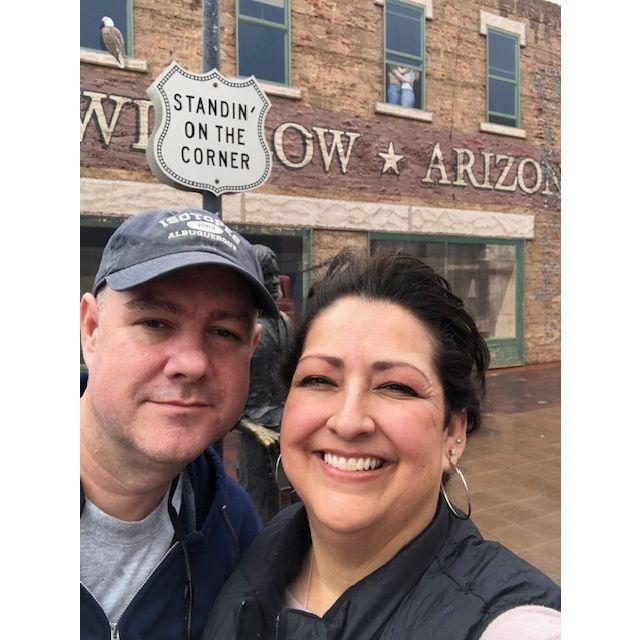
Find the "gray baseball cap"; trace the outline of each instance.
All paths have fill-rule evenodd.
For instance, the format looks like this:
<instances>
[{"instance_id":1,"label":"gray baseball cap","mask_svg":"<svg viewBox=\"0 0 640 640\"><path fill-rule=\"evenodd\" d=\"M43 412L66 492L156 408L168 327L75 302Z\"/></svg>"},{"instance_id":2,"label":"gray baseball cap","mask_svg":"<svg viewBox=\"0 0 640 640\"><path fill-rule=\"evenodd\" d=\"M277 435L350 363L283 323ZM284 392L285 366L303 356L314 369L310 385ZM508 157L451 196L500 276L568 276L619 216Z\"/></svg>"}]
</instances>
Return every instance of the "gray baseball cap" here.
<instances>
[{"instance_id":1,"label":"gray baseball cap","mask_svg":"<svg viewBox=\"0 0 640 640\"><path fill-rule=\"evenodd\" d=\"M278 311L274 301L264 285L261 268L250 243L244 238L221 221L215 214L199 209L186 209L182 211L161 210L144 212L127 219L113 234L104 249L100 265L93 284L93 295L105 284L115 291L122 291L130 289L177 270L192 266L213 265L228 267L244 278L254 294L258 307L269 316L278 317Z\"/></svg>"}]
</instances>

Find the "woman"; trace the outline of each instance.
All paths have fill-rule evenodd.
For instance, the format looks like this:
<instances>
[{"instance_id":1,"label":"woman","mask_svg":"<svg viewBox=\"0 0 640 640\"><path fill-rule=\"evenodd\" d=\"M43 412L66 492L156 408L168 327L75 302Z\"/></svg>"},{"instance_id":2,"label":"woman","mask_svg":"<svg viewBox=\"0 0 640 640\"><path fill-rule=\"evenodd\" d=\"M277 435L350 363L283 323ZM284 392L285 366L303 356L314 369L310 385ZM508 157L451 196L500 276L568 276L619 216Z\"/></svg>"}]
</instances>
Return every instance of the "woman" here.
<instances>
[{"instance_id":1,"label":"woman","mask_svg":"<svg viewBox=\"0 0 640 640\"><path fill-rule=\"evenodd\" d=\"M466 445L466 434L478 425L489 353L472 320L445 280L418 259L404 254L379 254L370 258L345 252L334 260L324 278L313 286L285 375L290 386L281 427L282 465L302 502L280 513L260 535L225 586L209 618L204 639L215 640L260 638L349 640L432 639L444 640L521 638L542 639L559 638L559 588L544 575L497 543L485 542L463 512L448 507L441 490L442 474L455 472Z\"/></svg>"}]
</instances>

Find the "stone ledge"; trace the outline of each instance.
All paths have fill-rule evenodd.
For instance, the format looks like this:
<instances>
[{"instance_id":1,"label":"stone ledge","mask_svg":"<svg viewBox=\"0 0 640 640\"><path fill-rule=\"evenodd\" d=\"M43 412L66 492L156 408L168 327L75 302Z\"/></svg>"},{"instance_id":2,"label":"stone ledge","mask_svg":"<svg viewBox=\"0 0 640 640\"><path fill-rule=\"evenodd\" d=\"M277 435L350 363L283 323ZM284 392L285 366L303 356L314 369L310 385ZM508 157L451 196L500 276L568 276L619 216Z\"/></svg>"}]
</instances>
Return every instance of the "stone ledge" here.
<instances>
[{"instance_id":1,"label":"stone ledge","mask_svg":"<svg viewBox=\"0 0 640 640\"><path fill-rule=\"evenodd\" d=\"M433 122L433 114L429 112L418 109L408 108L381 102L376 102L374 108L374 112L404 118L428 122Z\"/></svg>"},{"instance_id":2,"label":"stone ledge","mask_svg":"<svg viewBox=\"0 0 640 640\"><path fill-rule=\"evenodd\" d=\"M111 54L92 50L80 49L80 62L115 68L121 68ZM143 73L147 73L147 61L143 59L131 58L126 57L125 60L125 65L124 69Z\"/></svg>"},{"instance_id":3,"label":"stone ledge","mask_svg":"<svg viewBox=\"0 0 640 640\"><path fill-rule=\"evenodd\" d=\"M425 19L432 20L433 18L433 0L407 0L408 2L419 5L424 6L425 10ZM375 5L384 6L384 0L373 0Z\"/></svg>"},{"instance_id":4,"label":"stone ledge","mask_svg":"<svg viewBox=\"0 0 640 640\"><path fill-rule=\"evenodd\" d=\"M526 29L525 24L508 18L493 14L483 10L480 10L480 27L479 32L483 35L487 36L487 26L491 26L518 35L520 40L520 46L522 47L526 46Z\"/></svg>"},{"instance_id":5,"label":"stone ledge","mask_svg":"<svg viewBox=\"0 0 640 640\"><path fill-rule=\"evenodd\" d=\"M411 206L411 232L420 234L515 239L534 239L534 215L509 213L490 211L466 210L431 207L425 207Z\"/></svg>"},{"instance_id":6,"label":"stone ledge","mask_svg":"<svg viewBox=\"0 0 640 640\"><path fill-rule=\"evenodd\" d=\"M281 85L273 84L261 81L257 81L259 85L267 95L268 94L298 100L302 99L302 90L298 88Z\"/></svg>"},{"instance_id":7,"label":"stone ledge","mask_svg":"<svg viewBox=\"0 0 640 640\"><path fill-rule=\"evenodd\" d=\"M336 229L343 231L367 231L421 235L442 235L516 239L532 239L534 235L534 215L488 211L427 207L379 202L317 198L289 195L280 195L256 192L223 195L223 218L230 223L275 226L295 228ZM203 206L200 193L182 191L162 184L119 180L110 180L82 177L80 187L80 215L128 216L147 210L162 208L177 209Z\"/></svg>"},{"instance_id":8,"label":"stone ledge","mask_svg":"<svg viewBox=\"0 0 640 640\"><path fill-rule=\"evenodd\" d=\"M179 210L191 207L202 208L202 194L195 192L183 191L163 184L120 180L109 180L83 177L80 181L80 210L82 215L130 216L147 210L160 209L168 209ZM226 221L241 223L240 216L241 194L236 194L223 196L223 216Z\"/></svg>"},{"instance_id":9,"label":"stone ledge","mask_svg":"<svg viewBox=\"0 0 640 640\"><path fill-rule=\"evenodd\" d=\"M526 139L526 131L523 129L485 122L479 122L479 130L482 132L492 133L504 136Z\"/></svg>"}]
</instances>

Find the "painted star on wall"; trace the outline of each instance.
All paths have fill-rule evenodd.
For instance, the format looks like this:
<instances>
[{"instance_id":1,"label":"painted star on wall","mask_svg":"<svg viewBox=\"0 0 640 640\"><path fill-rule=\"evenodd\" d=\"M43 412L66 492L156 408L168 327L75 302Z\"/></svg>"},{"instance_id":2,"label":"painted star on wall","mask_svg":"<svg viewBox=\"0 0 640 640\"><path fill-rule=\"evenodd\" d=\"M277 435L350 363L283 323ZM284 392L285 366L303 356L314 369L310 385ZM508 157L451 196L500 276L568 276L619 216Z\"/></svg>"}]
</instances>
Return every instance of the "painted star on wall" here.
<instances>
[{"instance_id":1,"label":"painted star on wall","mask_svg":"<svg viewBox=\"0 0 640 640\"><path fill-rule=\"evenodd\" d=\"M399 172L397 164L405 155L396 154L394 149L393 142L389 142L387 153L381 152L377 154L385 160L384 165L382 169L381 174L383 174L390 170L394 171L396 175L399 175Z\"/></svg>"}]
</instances>

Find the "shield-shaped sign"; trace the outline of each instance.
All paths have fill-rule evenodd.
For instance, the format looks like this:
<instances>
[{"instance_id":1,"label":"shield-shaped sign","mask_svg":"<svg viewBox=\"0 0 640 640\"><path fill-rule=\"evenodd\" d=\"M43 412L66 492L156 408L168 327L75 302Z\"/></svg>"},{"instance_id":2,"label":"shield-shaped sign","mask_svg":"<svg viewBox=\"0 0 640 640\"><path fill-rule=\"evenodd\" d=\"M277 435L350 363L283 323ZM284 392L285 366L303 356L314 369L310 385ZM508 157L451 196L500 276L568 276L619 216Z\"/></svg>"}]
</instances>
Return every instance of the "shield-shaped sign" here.
<instances>
[{"instance_id":1,"label":"shield-shaped sign","mask_svg":"<svg viewBox=\"0 0 640 640\"><path fill-rule=\"evenodd\" d=\"M266 144L264 129L266 114L271 104L253 76L242 79L227 79L215 69L205 74L193 74L184 70L174 60L147 90L155 109L155 126L146 151L149 166L159 180L184 189L197 191L208 190L217 196L222 193L243 191L255 188L267 179L271 171L272 159Z\"/></svg>"}]
</instances>

